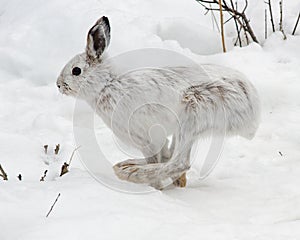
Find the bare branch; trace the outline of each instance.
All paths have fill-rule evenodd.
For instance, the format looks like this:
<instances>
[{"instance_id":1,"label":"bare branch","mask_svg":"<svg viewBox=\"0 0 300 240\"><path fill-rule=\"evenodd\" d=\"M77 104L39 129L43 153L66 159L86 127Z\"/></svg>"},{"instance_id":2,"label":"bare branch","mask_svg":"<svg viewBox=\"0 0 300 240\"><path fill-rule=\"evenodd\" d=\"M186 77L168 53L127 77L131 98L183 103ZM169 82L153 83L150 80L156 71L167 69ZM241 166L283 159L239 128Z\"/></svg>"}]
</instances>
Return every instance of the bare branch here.
<instances>
[{"instance_id":1,"label":"bare branch","mask_svg":"<svg viewBox=\"0 0 300 240\"><path fill-rule=\"evenodd\" d=\"M242 47L242 43L241 41L239 27L238 29L237 17L234 13L233 16L236 28L237 34L237 36L238 34L237 39L239 43L239 46ZM237 12L237 6L236 4L236 8L235 8L232 0L230 0L231 6L233 10L234 8Z\"/></svg>"},{"instance_id":2,"label":"bare branch","mask_svg":"<svg viewBox=\"0 0 300 240\"><path fill-rule=\"evenodd\" d=\"M246 10L248 6L248 0L245 0L245 5L243 10L242 11L243 14Z\"/></svg>"},{"instance_id":3,"label":"bare branch","mask_svg":"<svg viewBox=\"0 0 300 240\"><path fill-rule=\"evenodd\" d=\"M267 3L269 5L270 19L272 27L272 31L275 32L275 26L273 18L273 14L272 9L271 0L267 0L269 1L264 3Z\"/></svg>"},{"instance_id":4,"label":"bare branch","mask_svg":"<svg viewBox=\"0 0 300 240\"><path fill-rule=\"evenodd\" d=\"M292 35L295 35L296 30L299 22L300 16L300 12L299 12L297 20L295 26L293 30Z\"/></svg>"},{"instance_id":5,"label":"bare branch","mask_svg":"<svg viewBox=\"0 0 300 240\"><path fill-rule=\"evenodd\" d=\"M221 2L221 0L219 0L219 2L216 0L206 1L208 0L195 0L203 6L205 7L205 9L212 11L223 11L223 10L227 12L240 24L244 25L243 27L244 31L248 32L254 42L259 43L253 30L250 25L250 21L247 18L245 11L247 9L248 5L248 0L245 0L245 5L242 11L238 11L234 6L228 6L226 2L226 1ZM212 4L219 4L219 9L217 9L209 7L206 6L205 3ZM242 18L242 21L238 21L239 18Z\"/></svg>"},{"instance_id":6,"label":"bare branch","mask_svg":"<svg viewBox=\"0 0 300 240\"><path fill-rule=\"evenodd\" d=\"M279 29L282 33L283 35L283 39L286 40L287 38L285 33L283 29L283 5L282 1L284 0L280 0L279 2L280 8L280 18Z\"/></svg>"}]
</instances>

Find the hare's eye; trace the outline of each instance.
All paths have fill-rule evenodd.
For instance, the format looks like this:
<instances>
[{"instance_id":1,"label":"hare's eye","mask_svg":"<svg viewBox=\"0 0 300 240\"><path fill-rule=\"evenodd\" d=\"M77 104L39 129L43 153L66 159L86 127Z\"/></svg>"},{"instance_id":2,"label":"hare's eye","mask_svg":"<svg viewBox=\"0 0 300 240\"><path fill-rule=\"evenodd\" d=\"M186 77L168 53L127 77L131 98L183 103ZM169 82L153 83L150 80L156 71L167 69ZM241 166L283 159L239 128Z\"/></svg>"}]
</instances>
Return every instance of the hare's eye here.
<instances>
[{"instance_id":1,"label":"hare's eye","mask_svg":"<svg viewBox=\"0 0 300 240\"><path fill-rule=\"evenodd\" d=\"M72 74L76 76L80 75L81 73L81 69L78 67L74 67L72 70Z\"/></svg>"}]
</instances>

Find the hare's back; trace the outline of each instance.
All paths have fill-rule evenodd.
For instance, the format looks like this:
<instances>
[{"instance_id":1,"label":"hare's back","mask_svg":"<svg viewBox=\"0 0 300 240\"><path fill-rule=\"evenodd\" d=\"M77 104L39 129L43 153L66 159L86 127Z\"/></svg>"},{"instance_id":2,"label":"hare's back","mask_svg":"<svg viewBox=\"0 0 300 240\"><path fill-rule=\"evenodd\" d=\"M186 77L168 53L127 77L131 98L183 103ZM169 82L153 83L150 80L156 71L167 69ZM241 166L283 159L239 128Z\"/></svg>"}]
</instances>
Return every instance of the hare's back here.
<instances>
[{"instance_id":1,"label":"hare's back","mask_svg":"<svg viewBox=\"0 0 300 240\"><path fill-rule=\"evenodd\" d=\"M212 128L222 129L225 124L227 134L234 135L240 135L249 138L253 137L259 124L260 112L260 105L257 91L251 83L245 76L237 71L225 67L213 65L201 65L201 71L205 71L205 77L203 77L203 72L198 81L193 81L191 85L183 91L183 104L185 107L185 111L193 115L198 115L199 123L199 132ZM213 119L217 117L219 119Z\"/></svg>"}]
</instances>

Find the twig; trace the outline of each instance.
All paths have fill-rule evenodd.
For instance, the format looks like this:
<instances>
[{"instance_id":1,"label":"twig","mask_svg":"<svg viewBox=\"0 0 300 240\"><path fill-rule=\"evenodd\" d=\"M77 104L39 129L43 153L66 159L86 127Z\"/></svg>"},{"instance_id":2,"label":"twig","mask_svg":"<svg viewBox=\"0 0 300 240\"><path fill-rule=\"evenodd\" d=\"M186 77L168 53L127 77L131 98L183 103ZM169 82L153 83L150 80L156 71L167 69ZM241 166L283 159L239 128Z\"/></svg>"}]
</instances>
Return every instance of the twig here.
<instances>
[{"instance_id":1,"label":"twig","mask_svg":"<svg viewBox=\"0 0 300 240\"><path fill-rule=\"evenodd\" d=\"M224 33L224 25L222 5L222 0L219 0L220 21L221 33L222 42L223 52L226 52L225 40Z\"/></svg>"},{"instance_id":2,"label":"twig","mask_svg":"<svg viewBox=\"0 0 300 240\"><path fill-rule=\"evenodd\" d=\"M67 173L68 171L69 173L69 169L68 169L70 165L73 158L74 154L81 146L80 146L76 148L75 148L72 153L70 159L68 163L66 162L65 161L61 168L61 170L60 177Z\"/></svg>"},{"instance_id":3,"label":"twig","mask_svg":"<svg viewBox=\"0 0 300 240\"><path fill-rule=\"evenodd\" d=\"M234 18L233 14L232 16L227 19L224 23L224 25Z\"/></svg>"},{"instance_id":4,"label":"twig","mask_svg":"<svg viewBox=\"0 0 300 240\"><path fill-rule=\"evenodd\" d=\"M242 27L241 25L238 30L238 34L240 34L243 28ZM236 46L238 41L240 40L237 38L234 44Z\"/></svg>"},{"instance_id":5,"label":"twig","mask_svg":"<svg viewBox=\"0 0 300 240\"><path fill-rule=\"evenodd\" d=\"M220 27L219 29L218 23L213 11L211 11L212 20L213 26L213 28L215 23L216 26L219 33L220 31ZM211 3L210 6L211 8Z\"/></svg>"},{"instance_id":6,"label":"twig","mask_svg":"<svg viewBox=\"0 0 300 240\"><path fill-rule=\"evenodd\" d=\"M55 150L54 151L56 155L57 155L60 149L60 144L57 144Z\"/></svg>"},{"instance_id":7,"label":"twig","mask_svg":"<svg viewBox=\"0 0 300 240\"><path fill-rule=\"evenodd\" d=\"M299 22L300 16L300 12L299 12L297 20L295 26L293 30L292 35L295 35L296 30Z\"/></svg>"},{"instance_id":8,"label":"twig","mask_svg":"<svg viewBox=\"0 0 300 240\"><path fill-rule=\"evenodd\" d=\"M46 155L48 150L48 145L44 145L44 151Z\"/></svg>"},{"instance_id":9,"label":"twig","mask_svg":"<svg viewBox=\"0 0 300 240\"><path fill-rule=\"evenodd\" d=\"M249 45L249 39L247 34L247 30L246 32L245 28L243 28L244 30L244 34L246 41L247 45Z\"/></svg>"},{"instance_id":10,"label":"twig","mask_svg":"<svg viewBox=\"0 0 300 240\"><path fill-rule=\"evenodd\" d=\"M284 34L283 25L282 21L283 23L282 17L283 19L283 6L282 1L284 0L280 0L279 2L280 8L280 18L279 29L282 33L283 35L283 39L286 40L287 38L285 32Z\"/></svg>"},{"instance_id":11,"label":"twig","mask_svg":"<svg viewBox=\"0 0 300 240\"><path fill-rule=\"evenodd\" d=\"M68 164L70 165L73 158L74 154L81 146L78 146L78 147L74 149L72 153Z\"/></svg>"},{"instance_id":12,"label":"twig","mask_svg":"<svg viewBox=\"0 0 300 240\"><path fill-rule=\"evenodd\" d=\"M48 170L45 170L43 175L40 179L40 181L44 181L47 174Z\"/></svg>"},{"instance_id":13,"label":"twig","mask_svg":"<svg viewBox=\"0 0 300 240\"><path fill-rule=\"evenodd\" d=\"M8 177L6 173L2 167L0 163L0 173L1 171L0 177L2 177L4 181L5 179L7 182L8 178Z\"/></svg>"},{"instance_id":14,"label":"twig","mask_svg":"<svg viewBox=\"0 0 300 240\"><path fill-rule=\"evenodd\" d=\"M53 204L50 209L46 216L47 218L49 216L53 209L59 198L61 194L59 193Z\"/></svg>"},{"instance_id":15,"label":"twig","mask_svg":"<svg viewBox=\"0 0 300 240\"><path fill-rule=\"evenodd\" d=\"M272 9L271 0L268 0L268 2L265 2L269 5L270 19L272 27L272 31L275 32L275 26L273 18L273 14Z\"/></svg>"},{"instance_id":16,"label":"twig","mask_svg":"<svg viewBox=\"0 0 300 240\"><path fill-rule=\"evenodd\" d=\"M233 15L236 28L237 34L237 36L238 34L237 39L239 43L239 46L242 47L242 44L240 36L240 32L238 26L237 17L235 13ZM234 10L234 5L232 0L230 0L231 6ZM236 6L235 10L237 11L237 3L236 1Z\"/></svg>"}]
</instances>

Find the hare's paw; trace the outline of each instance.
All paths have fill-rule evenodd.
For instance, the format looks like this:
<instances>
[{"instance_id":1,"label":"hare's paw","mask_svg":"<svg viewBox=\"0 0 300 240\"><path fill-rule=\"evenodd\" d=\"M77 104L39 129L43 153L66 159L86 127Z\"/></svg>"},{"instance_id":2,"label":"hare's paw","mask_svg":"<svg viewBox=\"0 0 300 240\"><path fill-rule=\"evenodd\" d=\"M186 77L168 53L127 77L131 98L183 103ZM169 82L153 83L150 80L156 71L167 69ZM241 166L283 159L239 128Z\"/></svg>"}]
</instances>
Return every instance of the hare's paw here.
<instances>
[{"instance_id":1,"label":"hare's paw","mask_svg":"<svg viewBox=\"0 0 300 240\"><path fill-rule=\"evenodd\" d=\"M174 186L178 187L182 187L182 188L186 186L187 182L186 175L186 173L183 173L181 176L173 181Z\"/></svg>"},{"instance_id":2,"label":"hare's paw","mask_svg":"<svg viewBox=\"0 0 300 240\"><path fill-rule=\"evenodd\" d=\"M158 173L161 168L162 168L163 164L158 164L160 163L154 164L148 164L144 165L136 164L132 164L129 160L129 164L117 164L113 167L116 175L117 175L119 179L124 180L135 183L142 183L146 184L153 183L159 180L158 177Z\"/></svg>"}]
</instances>

